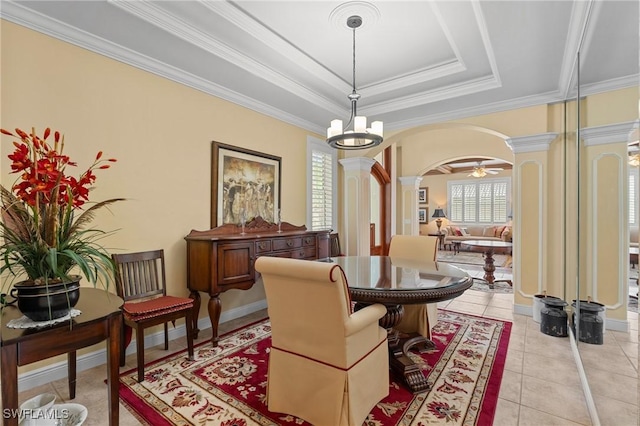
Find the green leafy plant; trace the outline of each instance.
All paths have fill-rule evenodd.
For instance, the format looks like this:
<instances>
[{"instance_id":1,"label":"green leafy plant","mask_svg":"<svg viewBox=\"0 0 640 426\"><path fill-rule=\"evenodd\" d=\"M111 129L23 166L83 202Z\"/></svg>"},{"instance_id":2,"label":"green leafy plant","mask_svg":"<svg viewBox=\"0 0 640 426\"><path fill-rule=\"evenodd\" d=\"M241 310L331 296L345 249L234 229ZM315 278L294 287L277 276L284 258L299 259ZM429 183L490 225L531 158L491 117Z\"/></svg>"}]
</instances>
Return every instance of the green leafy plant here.
<instances>
[{"instance_id":1,"label":"green leafy plant","mask_svg":"<svg viewBox=\"0 0 640 426\"><path fill-rule=\"evenodd\" d=\"M2 240L0 247L0 273L11 273L14 278L25 276L35 284L46 284L70 280L69 272L76 266L84 277L95 285L101 278L107 284L115 268L108 252L99 242L112 233L89 227L97 211L123 199L115 198L95 203L89 203L89 193L96 179L94 171L109 168L115 159L103 159L103 152L98 152L92 165L76 178L67 174L67 168L78 166L64 154L64 137L57 131L53 133L53 146L46 141L52 134L48 127L40 138L34 130L29 134L17 128L14 133L0 128L1 133L14 137L14 151L7 156L11 161L11 173L20 175L10 189L0 185L0 207L2 215L0 222L0 236Z\"/></svg>"}]
</instances>

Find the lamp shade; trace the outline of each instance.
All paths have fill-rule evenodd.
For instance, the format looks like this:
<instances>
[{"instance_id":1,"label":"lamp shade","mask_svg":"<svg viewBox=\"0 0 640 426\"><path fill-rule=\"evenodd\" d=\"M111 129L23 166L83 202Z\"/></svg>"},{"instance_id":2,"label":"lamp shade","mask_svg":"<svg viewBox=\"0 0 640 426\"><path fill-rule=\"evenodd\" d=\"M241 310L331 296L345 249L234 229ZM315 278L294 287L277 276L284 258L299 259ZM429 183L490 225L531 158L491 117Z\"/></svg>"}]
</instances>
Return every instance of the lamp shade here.
<instances>
[{"instance_id":1,"label":"lamp shade","mask_svg":"<svg viewBox=\"0 0 640 426\"><path fill-rule=\"evenodd\" d=\"M442 208L436 208L433 213L432 218L446 218L446 216Z\"/></svg>"}]
</instances>

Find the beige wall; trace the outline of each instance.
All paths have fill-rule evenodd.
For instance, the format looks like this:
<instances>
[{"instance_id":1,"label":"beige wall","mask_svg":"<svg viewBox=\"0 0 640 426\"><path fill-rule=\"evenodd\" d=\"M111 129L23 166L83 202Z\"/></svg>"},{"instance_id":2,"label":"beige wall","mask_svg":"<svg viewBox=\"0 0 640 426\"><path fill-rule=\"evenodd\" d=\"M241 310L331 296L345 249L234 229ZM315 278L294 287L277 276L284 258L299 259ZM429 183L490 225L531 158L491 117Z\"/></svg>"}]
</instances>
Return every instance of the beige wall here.
<instances>
[{"instance_id":1,"label":"beige wall","mask_svg":"<svg viewBox=\"0 0 640 426\"><path fill-rule=\"evenodd\" d=\"M119 160L110 170L99 170L92 201L124 196L127 200L100 214L95 221L96 228L119 231L104 243L113 251L132 251L162 248L166 251L168 293L187 296L185 246L184 236L194 229L208 229L210 222L210 193L211 141L217 141L282 157L282 193L283 220L297 224L306 223L306 140L308 132L182 85L2 20L1 127L11 129L18 127L28 130L33 126L41 132L46 126L61 131L66 137L66 153L79 164L78 170L88 167L99 150ZM230 291L222 296L223 311L265 298L263 289L256 285L251 291ZM11 138L3 136L0 148L1 184L10 186L16 177L9 174L7 155L12 148ZM200 316L205 317L206 295Z\"/></svg>"}]
</instances>

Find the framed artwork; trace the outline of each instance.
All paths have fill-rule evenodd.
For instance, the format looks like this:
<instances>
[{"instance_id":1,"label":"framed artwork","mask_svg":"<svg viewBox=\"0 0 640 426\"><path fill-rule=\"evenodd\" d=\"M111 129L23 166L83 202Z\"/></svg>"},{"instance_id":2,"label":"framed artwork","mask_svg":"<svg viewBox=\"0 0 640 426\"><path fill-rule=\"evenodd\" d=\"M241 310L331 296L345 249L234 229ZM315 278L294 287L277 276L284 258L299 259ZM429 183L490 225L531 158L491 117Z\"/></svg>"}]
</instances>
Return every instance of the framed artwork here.
<instances>
[{"instance_id":1,"label":"framed artwork","mask_svg":"<svg viewBox=\"0 0 640 426\"><path fill-rule=\"evenodd\" d=\"M271 155L212 141L212 161L211 176L212 180L211 195L211 229L229 223L239 224L244 219L247 223L258 216L271 223L275 223L280 204L281 172L281 157Z\"/></svg>"},{"instance_id":2,"label":"framed artwork","mask_svg":"<svg viewBox=\"0 0 640 426\"><path fill-rule=\"evenodd\" d=\"M428 189L427 187L423 187L423 188L418 189L418 202L421 203L425 204L428 203Z\"/></svg>"},{"instance_id":3,"label":"framed artwork","mask_svg":"<svg viewBox=\"0 0 640 426\"><path fill-rule=\"evenodd\" d=\"M419 223L423 224L427 224L428 222L428 208L418 208L418 219Z\"/></svg>"}]
</instances>

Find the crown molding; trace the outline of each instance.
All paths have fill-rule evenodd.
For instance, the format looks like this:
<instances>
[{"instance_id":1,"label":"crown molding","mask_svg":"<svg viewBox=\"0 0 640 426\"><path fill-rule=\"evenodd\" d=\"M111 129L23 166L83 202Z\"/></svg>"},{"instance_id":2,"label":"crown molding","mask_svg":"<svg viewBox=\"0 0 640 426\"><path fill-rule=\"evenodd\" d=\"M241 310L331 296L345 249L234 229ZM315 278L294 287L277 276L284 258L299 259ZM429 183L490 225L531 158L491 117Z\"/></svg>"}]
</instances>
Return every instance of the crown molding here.
<instances>
[{"instance_id":1,"label":"crown molding","mask_svg":"<svg viewBox=\"0 0 640 426\"><path fill-rule=\"evenodd\" d=\"M580 136L584 141L586 146L592 146L616 143L628 143L630 134L637 125L637 120L608 125L598 126L580 129Z\"/></svg>"},{"instance_id":2,"label":"crown molding","mask_svg":"<svg viewBox=\"0 0 640 426\"><path fill-rule=\"evenodd\" d=\"M558 133L551 132L519 137L509 138L505 141L511 150L516 154L531 152L548 151L550 144L558 135Z\"/></svg>"}]
</instances>

